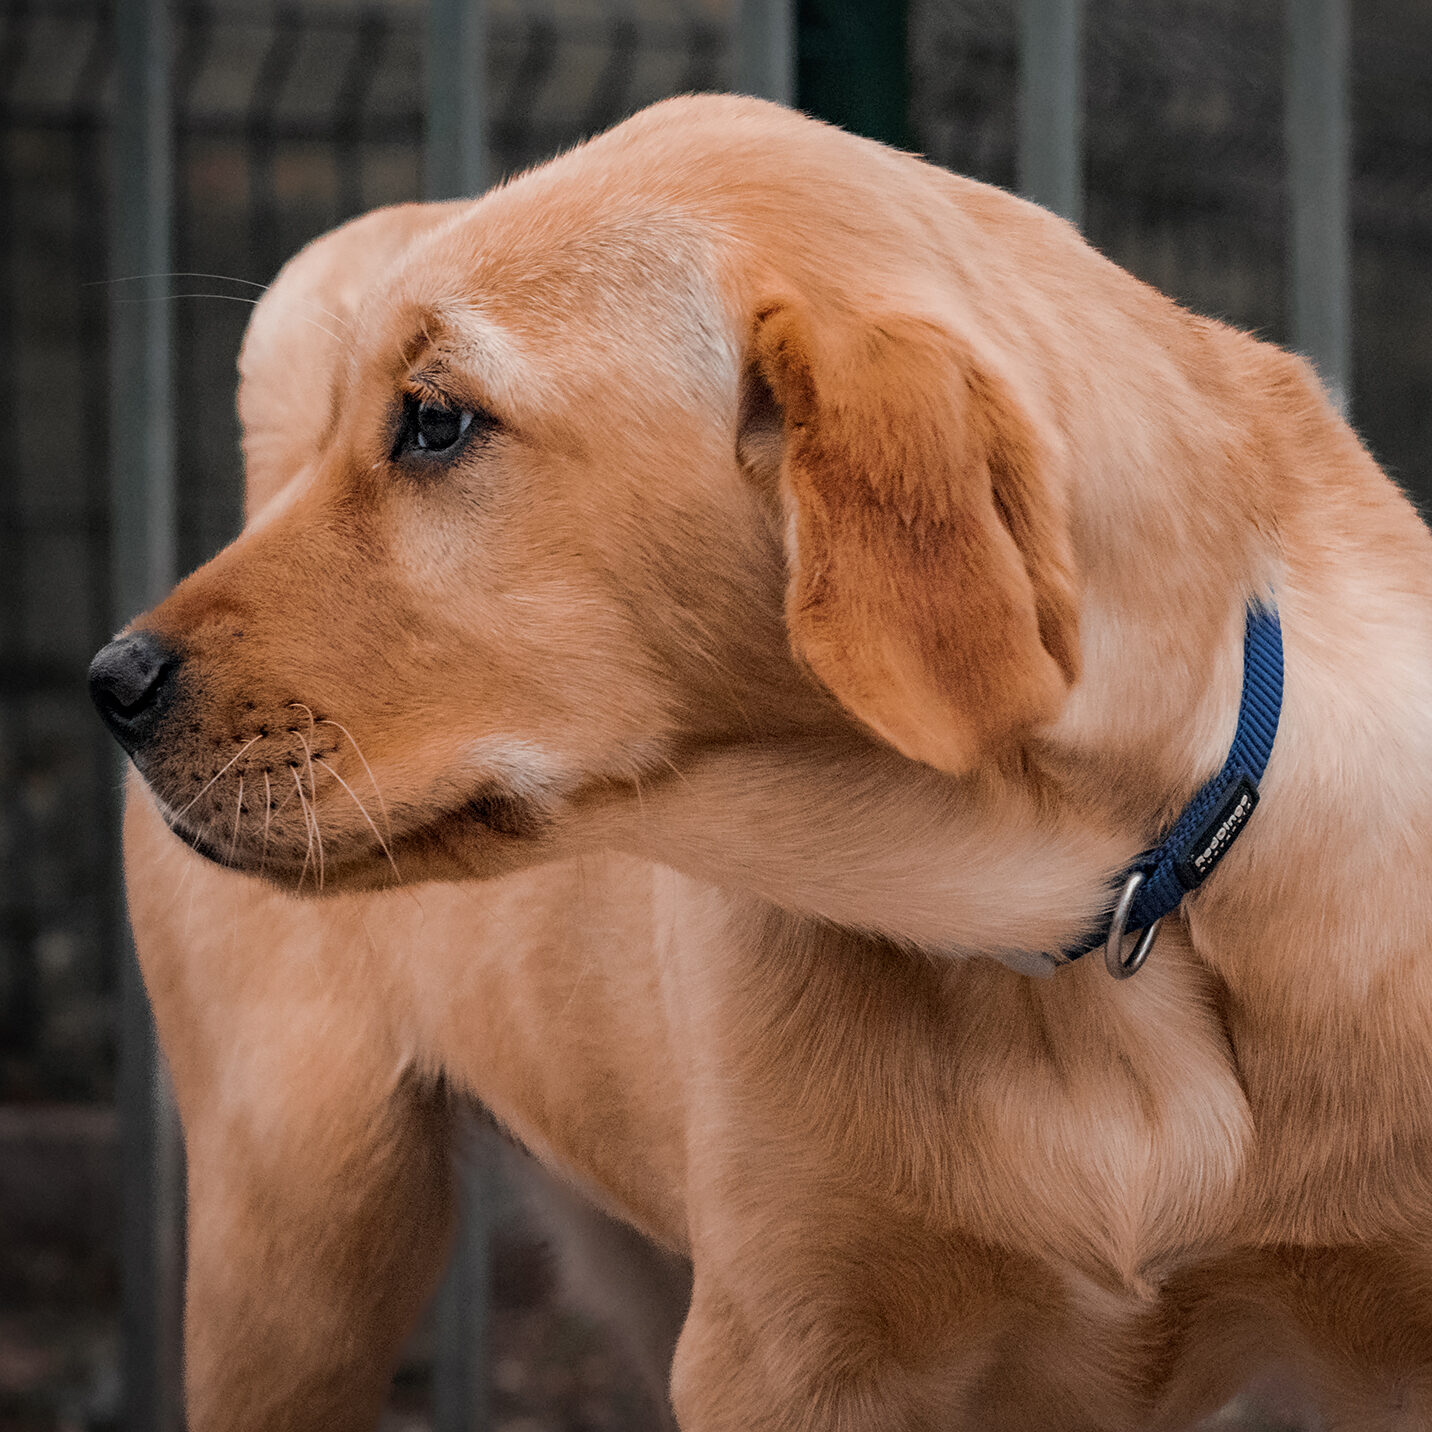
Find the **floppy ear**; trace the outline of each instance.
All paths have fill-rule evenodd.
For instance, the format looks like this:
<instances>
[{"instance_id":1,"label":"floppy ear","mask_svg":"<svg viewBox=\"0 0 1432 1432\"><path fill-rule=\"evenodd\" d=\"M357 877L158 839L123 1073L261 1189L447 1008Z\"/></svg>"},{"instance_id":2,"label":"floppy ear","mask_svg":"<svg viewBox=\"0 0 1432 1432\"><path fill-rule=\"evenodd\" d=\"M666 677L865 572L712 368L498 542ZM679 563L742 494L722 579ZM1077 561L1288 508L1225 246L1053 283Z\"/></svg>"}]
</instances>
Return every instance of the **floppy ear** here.
<instances>
[{"instance_id":1,"label":"floppy ear","mask_svg":"<svg viewBox=\"0 0 1432 1432\"><path fill-rule=\"evenodd\" d=\"M1000 379L982 369L965 343L936 319L908 314L847 314L818 328L796 302L764 304L756 316L747 386L743 415L752 451L769 451L773 408L784 419L779 478L787 528L787 619L793 648L845 707L903 754L949 772L967 771L982 755L1054 716L1078 673L1078 618L1073 560L1061 496L1050 485L1032 424Z\"/></svg>"}]
</instances>

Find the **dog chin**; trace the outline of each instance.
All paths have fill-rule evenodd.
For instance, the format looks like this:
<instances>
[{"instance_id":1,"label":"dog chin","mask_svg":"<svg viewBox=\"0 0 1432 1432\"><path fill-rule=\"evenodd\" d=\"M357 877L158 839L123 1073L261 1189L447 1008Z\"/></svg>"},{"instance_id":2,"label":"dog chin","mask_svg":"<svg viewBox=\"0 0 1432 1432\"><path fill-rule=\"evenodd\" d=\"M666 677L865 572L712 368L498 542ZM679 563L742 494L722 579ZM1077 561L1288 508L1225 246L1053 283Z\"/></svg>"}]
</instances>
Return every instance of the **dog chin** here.
<instances>
[{"instance_id":1,"label":"dog chin","mask_svg":"<svg viewBox=\"0 0 1432 1432\"><path fill-rule=\"evenodd\" d=\"M556 826L552 814L534 801L504 789L488 786L456 805L405 830L395 831L384 847L371 838L356 848L329 840L320 863L315 849L254 848L248 843L234 846L201 830L192 830L162 810L168 828L195 852L222 868L257 877L292 894L317 895L373 891L433 881L491 878L539 862L552 841Z\"/></svg>"}]
</instances>

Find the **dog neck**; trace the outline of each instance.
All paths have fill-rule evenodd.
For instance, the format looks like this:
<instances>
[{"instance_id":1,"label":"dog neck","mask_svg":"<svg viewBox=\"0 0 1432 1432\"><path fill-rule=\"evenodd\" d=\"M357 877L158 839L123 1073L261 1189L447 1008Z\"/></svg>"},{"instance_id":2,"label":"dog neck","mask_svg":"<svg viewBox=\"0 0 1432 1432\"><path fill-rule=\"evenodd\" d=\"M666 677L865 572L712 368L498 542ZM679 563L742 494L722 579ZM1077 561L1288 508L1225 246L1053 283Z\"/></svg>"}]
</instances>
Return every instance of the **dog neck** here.
<instances>
[{"instance_id":1,"label":"dog neck","mask_svg":"<svg viewBox=\"0 0 1432 1432\"><path fill-rule=\"evenodd\" d=\"M988 954L1029 971L1047 963L1037 951L1060 948L1101 914L1110 873L1136 852L1137 842L1111 829L1099 833L1047 809L1036 789L987 776L956 781L880 747L853 739L724 749L701 755L638 805L625 805L611 843L713 884L744 889L786 910L944 955Z\"/></svg>"},{"instance_id":2,"label":"dog neck","mask_svg":"<svg viewBox=\"0 0 1432 1432\"><path fill-rule=\"evenodd\" d=\"M1084 672L1059 720L1011 760L955 780L858 738L720 750L701 756L623 815L613 843L715 884L744 888L786 909L953 957L981 953L1023 970L1047 968L1042 952L1067 948L1107 909L1111 879L1164 832L1194 792L1221 766L1234 736L1242 689L1244 615L1248 594L1274 588L1287 634L1287 691L1284 718L1256 814L1219 870L1180 907L1197 952L1232 988L1290 981L1299 998L1372 979L1377 968L1426 949L1432 901L1386 910L1379 871L1396 848L1410 879L1427 866L1424 773L1432 764L1432 607L1426 530L1330 413L1323 433L1310 436L1334 451L1304 454L1298 482L1267 483L1268 531L1230 531L1222 550L1238 555L1221 586L1201 588L1194 573L1167 573L1161 600L1147 603L1143 554L1115 542L1089 563L1083 615ZM1368 528L1337 516L1348 503L1379 514L1376 539L1329 536Z\"/></svg>"}]
</instances>

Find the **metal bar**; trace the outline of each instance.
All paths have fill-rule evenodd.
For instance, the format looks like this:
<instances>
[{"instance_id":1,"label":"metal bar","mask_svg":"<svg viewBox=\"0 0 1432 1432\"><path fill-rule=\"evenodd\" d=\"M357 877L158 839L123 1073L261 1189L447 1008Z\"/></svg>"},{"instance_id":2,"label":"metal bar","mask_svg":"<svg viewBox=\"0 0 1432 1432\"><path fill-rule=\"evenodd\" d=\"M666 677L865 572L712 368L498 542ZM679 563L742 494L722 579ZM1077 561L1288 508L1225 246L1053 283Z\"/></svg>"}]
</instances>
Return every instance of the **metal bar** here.
<instances>
[{"instance_id":1,"label":"metal bar","mask_svg":"<svg viewBox=\"0 0 1432 1432\"><path fill-rule=\"evenodd\" d=\"M1346 413L1350 390L1350 257L1349 190L1350 164L1349 77L1350 23L1348 0L1289 0L1285 119L1290 217L1289 292L1292 344L1314 361L1335 402Z\"/></svg>"},{"instance_id":2,"label":"metal bar","mask_svg":"<svg viewBox=\"0 0 1432 1432\"><path fill-rule=\"evenodd\" d=\"M115 295L110 314L111 390L112 575L114 615L118 624L155 602L175 577L175 494L171 415L170 306L163 301L170 264L173 183L170 37L166 0L115 0L117 86L114 129L111 240ZM120 1059L118 1095L122 1142L122 1323L125 1425L130 1432L181 1432L182 1215L180 1137L157 1048L152 1018L132 947L126 938L120 980Z\"/></svg>"},{"instance_id":3,"label":"metal bar","mask_svg":"<svg viewBox=\"0 0 1432 1432\"><path fill-rule=\"evenodd\" d=\"M334 107L335 139L339 177L339 221L351 218L363 210L363 130L364 112L371 89L382 69L388 32L388 18L380 12L367 12L360 17L351 59L340 86Z\"/></svg>"},{"instance_id":4,"label":"metal bar","mask_svg":"<svg viewBox=\"0 0 1432 1432\"><path fill-rule=\"evenodd\" d=\"M88 798L94 813L85 866L97 874L93 916L98 928L95 945L98 968L96 984L110 1000L118 1001L129 944L123 916L123 883L121 863L115 856L120 842L120 803L114 799L115 746L109 733L96 721L90 730ZM106 407L95 413L87 428L83 460L86 469L82 502L67 504L61 520L84 533L87 560L86 607L95 648L110 634L115 617L110 524L109 415ZM86 127L74 128L70 140L75 168L70 225L75 244L74 269L90 280L106 273L109 260L109 215L105 208L108 155ZM89 281L77 290L77 335L80 347L79 390L87 395L87 406L108 391L108 291ZM68 108L79 113L106 89L114 61L113 14L105 10L94 17L88 51L75 75Z\"/></svg>"},{"instance_id":5,"label":"metal bar","mask_svg":"<svg viewBox=\"0 0 1432 1432\"><path fill-rule=\"evenodd\" d=\"M19 674L35 660L27 650L24 548L31 526L18 473L11 473L0 487L0 609L5 620L0 645L4 666L17 671L0 685L4 724L0 734L19 771L28 769L31 759L30 689ZM0 913L0 1044L9 1049L28 1052L33 1046L38 1025L37 889L30 860L7 860L8 877ZM0 302L0 372L10 376L0 387L0 433L16 434L21 378L19 335L16 208L19 171L11 174L12 136L19 136L19 126L0 125L0 282L4 283L5 300ZM0 105L8 105L15 80L22 71L34 25L28 6L17 2L0 34ZM37 835L28 802L16 799L8 812L15 852L32 849Z\"/></svg>"},{"instance_id":6,"label":"metal bar","mask_svg":"<svg viewBox=\"0 0 1432 1432\"><path fill-rule=\"evenodd\" d=\"M252 251L267 273L275 270L285 255L279 236L279 206L274 175L278 143L275 121L279 105L295 64L305 21L296 5L284 3L278 6L267 46L256 77L247 115L251 240Z\"/></svg>"},{"instance_id":7,"label":"metal bar","mask_svg":"<svg viewBox=\"0 0 1432 1432\"><path fill-rule=\"evenodd\" d=\"M1018 153L1019 187L1023 194L1077 224L1082 223L1084 191L1083 164L1082 0L1020 0L1020 73L1018 119Z\"/></svg>"},{"instance_id":8,"label":"metal bar","mask_svg":"<svg viewBox=\"0 0 1432 1432\"><path fill-rule=\"evenodd\" d=\"M175 572L175 509L173 441L170 421L171 349L167 295L173 216L173 144L169 72L170 35L165 0L116 0L117 97L114 127L114 210L112 218L112 260L116 292L111 314L113 523L115 604L121 621L152 604L173 583Z\"/></svg>"},{"instance_id":9,"label":"metal bar","mask_svg":"<svg viewBox=\"0 0 1432 1432\"><path fill-rule=\"evenodd\" d=\"M607 60L593 88L587 107L587 116L584 127L588 132L598 131L610 123L612 116L626 113L627 96L634 78L637 60L641 47L641 33L630 16L618 14L613 20L610 32Z\"/></svg>"},{"instance_id":10,"label":"metal bar","mask_svg":"<svg viewBox=\"0 0 1432 1432\"><path fill-rule=\"evenodd\" d=\"M492 1215L497 1193L491 1150L480 1140L462 1157L457 1176L459 1219L449 1268L437 1295L433 1373L434 1432L478 1432L491 1426L490 1388L485 1359L489 1343L491 1287L490 1250Z\"/></svg>"},{"instance_id":11,"label":"metal bar","mask_svg":"<svg viewBox=\"0 0 1432 1432\"><path fill-rule=\"evenodd\" d=\"M736 21L734 79L736 91L791 105L795 103L796 81L796 37L794 0L738 0Z\"/></svg>"},{"instance_id":12,"label":"metal bar","mask_svg":"<svg viewBox=\"0 0 1432 1432\"><path fill-rule=\"evenodd\" d=\"M518 58L510 67L505 103L492 119L492 136L499 161L505 164L513 157L522 155L535 136L540 136L539 145L549 151L562 143L555 130L549 131L552 143L547 143L540 117L543 93L555 70L560 48L560 42L555 21L537 14L527 21Z\"/></svg>"},{"instance_id":13,"label":"metal bar","mask_svg":"<svg viewBox=\"0 0 1432 1432\"><path fill-rule=\"evenodd\" d=\"M0 107L0 125L10 129L30 128L42 132L93 133L106 122L98 115L66 115L61 112L47 112L27 106ZM410 113L364 116L356 132L356 138L365 144L405 146L422 141L423 117L416 109ZM322 143L333 139L333 125L327 116L290 115L277 117L262 136L283 143ZM185 121L186 138L241 141L252 134L252 121L247 118L193 112ZM547 125L557 143L564 132L559 124Z\"/></svg>"},{"instance_id":14,"label":"metal bar","mask_svg":"<svg viewBox=\"0 0 1432 1432\"><path fill-rule=\"evenodd\" d=\"M724 27L700 17L694 17L690 22L685 43L682 47L686 60L682 76L674 87L674 93L696 93L723 89L722 78L726 70L727 34Z\"/></svg>"},{"instance_id":15,"label":"metal bar","mask_svg":"<svg viewBox=\"0 0 1432 1432\"><path fill-rule=\"evenodd\" d=\"M894 0L798 0L795 44L796 102L801 110L861 135L898 147L909 147L908 109L909 91L908 33L908 5Z\"/></svg>"},{"instance_id":16,"label":"metal bar","mask_svg":"<svg viewBox=\"0 0 1432 1432\"><path fill-rule=\"evenodd\" d=\"M446 199L478 195L487 185L486 142L486 6L483 0L429 0L427 43L427 119L424 190L428 199Z\"/></svg>"},{"instance_id":17,"label":"metal bar","mask_svg":"<svg viewBox=\"0 0 1432 1432\"><path fill-rule=\"evenodd\" d=\"M434 1432L478 1432L491 1426L488 1363L488 1316L490 1296L490 1213L495 1173L469 1151L457 1168L457 1230L449 1267L437 1298L432 1389ZM423 186L429 200L479 195L486 186L486 6L483 0L429 0L427 43L427 104Z\"/></svg>"}]
</instances>

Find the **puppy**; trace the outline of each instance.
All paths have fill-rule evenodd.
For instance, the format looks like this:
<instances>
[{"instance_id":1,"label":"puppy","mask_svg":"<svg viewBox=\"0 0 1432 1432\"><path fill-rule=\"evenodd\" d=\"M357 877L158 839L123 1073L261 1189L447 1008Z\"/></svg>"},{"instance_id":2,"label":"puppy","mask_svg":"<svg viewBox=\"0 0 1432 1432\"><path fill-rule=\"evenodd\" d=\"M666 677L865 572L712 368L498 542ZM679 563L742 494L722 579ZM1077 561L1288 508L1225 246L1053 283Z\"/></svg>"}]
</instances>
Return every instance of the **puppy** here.
<instances>
[{"instance_id":1,"label":"puppy","mask_svg":"<svg viewBox=\"0 0 1432 1432\"><path fill-rule=\"evenodd\" d=\"M95 660L95 698L135 763L125 830L131 912L190 1154L187 1392L194 1431L374 1426L395 1351L440 1266L449 1227L453 1095L479 1099L548 1169L694 1272L670 1390L685 1431L1186 1428L1245 1386L1278 1381L1331 1426L1392 1429L1432 1423L1432 1286L1427 1253L1432 1162L1432 554L1427 533L1294 356L1176 308L1034 206L764 103L704 96L670 101L472 203L383 211L337 231L295 258L256 311L240 365L250 513L245 533ZM1285 654L1282 711L1256 809L1214 873L1171 911L1138 978L1111 981L1098 956L1067 960L1108 924L1113 884L1225 762L1240 717L1246 612L1276 602Z\"/></svg>"}]
</instances>

